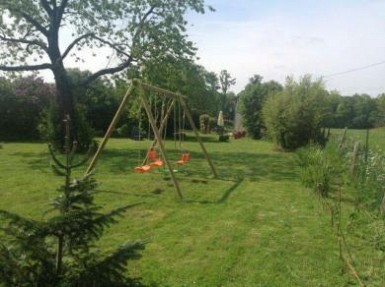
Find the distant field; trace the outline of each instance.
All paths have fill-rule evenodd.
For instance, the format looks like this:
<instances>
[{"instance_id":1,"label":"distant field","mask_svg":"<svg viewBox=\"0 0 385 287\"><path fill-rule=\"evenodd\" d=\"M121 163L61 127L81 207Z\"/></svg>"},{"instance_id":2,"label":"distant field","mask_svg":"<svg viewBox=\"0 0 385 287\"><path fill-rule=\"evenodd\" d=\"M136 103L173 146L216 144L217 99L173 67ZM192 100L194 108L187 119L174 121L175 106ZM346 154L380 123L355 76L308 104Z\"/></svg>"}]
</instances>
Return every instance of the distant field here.
<instances>
[{"instance_id":1,"label":"distant field","mask_svg":"<svg viewBox=\"0 0 385 287\"><path fill-rule=\"evenodd\" d=\"M369 132L369 147L370 149L383 152L385 149L385 128L378 128L374 129L370 129ZM365 130L350 130L348 129L346 134L348 138L352 139L354 141L360 141L364 146L366 142L366 137L367 131ZM341 129L334 129L336 130L332 130L332 134L339 135L340 135L345 131Z\"/></svg>"},{"instance_id":2,"label":"distant field","mask_svg":"<svg viewBox=\"0 0 385 287\"><path fill-rule=\"evenodd\" d=\"M168 176L157 172L139 174L133 173L133 167L141 161L149 145L148 141L137 142L125 139L112 139L96 168L96 178L99 182L97 202L106 210L128 204L139 204L127 211L121 221L108 231L100 243L101 251L107 251L128 240L150 239L141 259L130 264L128 269L131 275L143 278L143 282L151 286L328 286L346 286L352 279L341 273L342 266L338 256L337 238L330 226L330 217L313 195L300 184L295 154L277 152L273 150L271 143L247 139L233 140L227 143L219 143L214 136L205 137L206 146L221 178L212 179L208 165L195 140L183 142L183 149L191 152L191 161L177 176L185 198L183 202L178 199ZM33 143L6 143L0 151L0 208L9 210L40 219L50 215L43 214L49 207L49 201L56 193L56 189L61 183L61 179L54 176L49 167L50 160L45 145ZM169 156L173 162L178 158L178 152L173 141L165 143Z\"/></svg>"}]
</instances>

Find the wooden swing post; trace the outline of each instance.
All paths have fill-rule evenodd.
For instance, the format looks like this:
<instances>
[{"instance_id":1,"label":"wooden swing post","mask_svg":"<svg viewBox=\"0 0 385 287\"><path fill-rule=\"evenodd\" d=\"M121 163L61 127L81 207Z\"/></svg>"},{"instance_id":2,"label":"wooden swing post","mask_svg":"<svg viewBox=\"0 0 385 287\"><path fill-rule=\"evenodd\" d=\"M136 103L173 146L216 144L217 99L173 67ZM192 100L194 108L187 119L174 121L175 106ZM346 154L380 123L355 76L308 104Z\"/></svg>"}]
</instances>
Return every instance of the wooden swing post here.
<instances>
[{"instance_id":1,"label":"wooden swing post","mask_svg":"<svg viewBox=\"0 0 385 287\"><path fill-rule=\"evenodd\" d=\"M215 167L211 160L205 147L197 129L193 120L192 116L186 103L183 98L180 98L180 102L185 112L190 125L194 132L197 139L204 154L207 161L208 162L214 177L214 178L218 178L218 175Z\"/></svg>"},{"instance_id":2,"label":"wooden swing post","mask_svg":"<svg viewBox=\"0 0 385 287\"><path fill-rule=\"evenodd\" d=\"M102 141L99 146L95 154L85 172L85 175L89 174L93 169L95 167L100 155L107 143L115 127L121 116L121 115L129 97L132 93L134 89L135 88L133 82L127 90L121 103L110 124L104 136Z\"/></svg>"}]
</instances>

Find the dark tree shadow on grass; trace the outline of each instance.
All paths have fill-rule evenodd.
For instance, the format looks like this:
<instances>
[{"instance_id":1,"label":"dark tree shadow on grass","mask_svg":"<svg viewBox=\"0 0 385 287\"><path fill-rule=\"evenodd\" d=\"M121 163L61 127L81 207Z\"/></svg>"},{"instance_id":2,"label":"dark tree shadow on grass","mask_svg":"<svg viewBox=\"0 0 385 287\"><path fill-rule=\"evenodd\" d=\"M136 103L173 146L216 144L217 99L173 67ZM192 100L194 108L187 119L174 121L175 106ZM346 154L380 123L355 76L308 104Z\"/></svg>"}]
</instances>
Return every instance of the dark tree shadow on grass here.
<instances>
[{"instance_id":1,"label":"dark tree shadow on grass","mask_svg":"<svg viewBox=\"0 0 385 287\"><path fill-rule=\"evenodd\" d=\"M42 172L43 173L52 172L52 171L49 167L49 165L50 161L48 151L47 153L41 152L43 153L27 152L16 152L11 154L11 156L14 156L18 158L22 158L24 163L30 167L34 170L38 170Z\"/></svg>"},{"instance_id":2,"label":"dark tree shadow on grass","mask_svg":"<svg viewBox=\"0 0 385 287\"><path fill-rule=\"evenodd\" d=\"M237 190L240 185L244 180L245 179L241 178L233 183L227 190L225 190L220 198L216 200L193 200L189 199L185 200L185 202L190 203L211 204L220 204L225 203L232 194Z\"/></svg>"}]
</instances>

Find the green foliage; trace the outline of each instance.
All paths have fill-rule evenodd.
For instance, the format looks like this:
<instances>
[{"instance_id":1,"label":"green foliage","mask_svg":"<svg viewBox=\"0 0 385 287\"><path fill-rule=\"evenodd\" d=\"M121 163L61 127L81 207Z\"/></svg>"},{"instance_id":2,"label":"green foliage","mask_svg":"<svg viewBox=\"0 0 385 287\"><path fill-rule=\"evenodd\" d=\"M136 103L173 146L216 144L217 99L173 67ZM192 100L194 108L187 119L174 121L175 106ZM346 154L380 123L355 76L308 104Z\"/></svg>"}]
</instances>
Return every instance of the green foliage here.
<instances>
[{"instance_id":1,"label":"green foliage","mask_svg":"<svg viewBox=\"0 0 385 287\"><path fill-rule=\"evenodd\" d=\"M359 157L356 170L357 170L356 176L354 180L358 194L357 195L357 201L360 205L365 206L371 210L385 211L385 203L384 199L385 191L385 155L378 152L370 151L366 160L365 156L362 152Z\"/></svg>"},{"instance_id":2,"label":"green foliage","mask_svg":"<svg viewBox=\"0 0 385 287\"><path fill-rule=\"evenodd\" d=\"M64 150L64 146L65 144L61 136L64 129L64 125L60 114L58 106L53 102L50 107L44 110L40 123L38 127L42 139L43 139L49 142L53 145L55 149L60 150ZM76 135L74 140L78 142L77 150L80 152L86 152L91 146L93 142L94 131L93 130L86 118L86 110L85 106L77 105L74 112L72 122L72 133Z\"/></svg>"},{"instance_id":3,"label":"green foliage","mask_svg":"<svg viewBox=\"0 0 385 287\"><path fill-rule=\"evenodd\" d=\"M307 187L311 188L319 197L327 197L334 189L335 181L332 180L338 176L338 158L337 160L338 155L334 152L334 156L331 156L330 148L326 151L320 147L316 146L311 146L311 147L299 149L297 152L300 168L301 166L301 180L303 184Z\"/></svg>"},{"instance_id":4,"label":"green foliage","mask_svg":"<svg viewBox=\"0 0 385 287\"><path fill-rule=\"evenodd\" d=\"M226 95L228 91L231 86L236 84L236 79L231 77L230 73L226 70L221 70L221 71L219 75L219 81L221 86L222 94L225 95ZM221 105L222 110L225 108L223 107L225 106Z\"/></svg>"},{"instance_id":5,"label":"green foliage","mask_svg":"<svg viewBox=\"0 0 385 287\"><path fill-rule=\"evenodd\" d=\"M16 78L12 81L2 78L0 85L0 137L4 140L16 140L39 139L39 133L37 132L37 128L42 112L49 104L49 102L55 97L55 91L52 85L45 83L41 78L31 77L24 77Z\"/></svg>"},{"instance_id":6,"label":"green foliage","mask_svg":"<svg viewBox=\"0 0 385 287\"><path fill-rule=\"evenodd\" d=\"M231 86L235 85L236 83L236 79L232 77L228 71L226 70L221 70L219 76L219 81L222 93L218 94L219 98L220 110L231 117L232 118L234 117L235 107L235 96L233 95L230 96L228 92Z\"/></svg>"},{"instance_id":7,"label":"green foliage","mask_svg":"<svg viewBox=\"0 0 385 287\"><path fill-rule=\"evenodd\" d=\"M65 155L63 160L50 148L54 171L64 177L64 184L58 189L59 195L52 202L53 215L44 221L39 221L25 218L15 213L1 210L0 215L2 229L0 249L0 282L5 286L94 286L139 286L139 282L127 277L125 268L128 260L140 257L138 251L144 248L143 242L127 243L111 253L101 255L95 247L95 242L99 240L103 234L105 229L116 222L117 217L121 217L131 206L127 206L115 209L107 213L101 213L100 208L94 202L94 196L96 183L90 173L79 179L72 179L71 174L74 168L82 166L87 161L88 157L81 161L75 162L76 143L70 151L69 141L70 135L69 123L67 118L66 125Z\"/></svg>"},{"instance_id":8,"label":"green foliage","mask_svg":"<svg viewBox=\"0 0 385 287\"><path fill-rule=\"evenodd\" d=\"M73 87L74 99L77 106L81 106L84 111L83 115L85 116L86 121L90 124L91 128L100 133L106 131L116 111L125 92L126 91L119 91L116 86L114 86L112 82L106 79L97 79L85 87L80 83L92 73L88 71L81 71L77 69L68 69L68 76Z\"/></svg>"},{"instance_id":9,"label":"green foliage","mask_svg":"<svg viewBox=\"0 0 385 287\"><path fill-rule=\"evenodd\" d=\"M168 55L176 59L193 59L196 51L193 42L188 40L186 14L190 11L204 14L206 7L203 0L180 1L156 0L147 0L139 1L135 0L103 1L90 0L82 1L73 0L63 1L24 1L0 1L0 11L2 15L6 15L7 21L0 21L0 29L2 33L0 51L0 70L11 72L51 70L54 76L56 86L59 117L70 116L73 120L74 126L71 137L74 141L88 136L77 134L89 128L84 128L84 123L80 114L76 112L76 88L71 81L66 65L68 58L78 62L84 62L89 53L87 49L92 50L92 56L97 57L100 51L109 51L109 55L114 55L114 62L107 56L110 65L86 76L81 80L79 85L85 87L90 83L103 76L113 74L118 74L131 67L144 65L148 62ZM62 37L62 27L67 27L73 34ZM63 48L63 37L69 43ZM87 147L87 141L81 144ZM83 125L78 129L75 125ZM209 5L208 10L214 10ZM62 128L60 134L63 139Z\"/></svg>"},{"instance_id":10,"label":"green foliage","mask_svg":"<svg viewBox=\"0 0 385 287\"><path fill-rule=\"evenodd\" d=\"M282 90L282 86L278 82L272 81L262 83L262 77L258 75L254 75L249 81L249 82L243 91L240 92L239 96L241 103L241 112L243 116L243 121L246 128L248 132L254 139L258 139L262 138L265 127L263 120L262 113L262 108L265 101L269 95L273 94Z\"/></svg>"},{"instance_id":11,"label":"green foliage","mask_svg":"<svg viewBox=\"0 0 385 287\"><path fill-rule=\"evenodd\" d=\"M107 1L102 2L93 0L79 1L69 1L21 1L17 2L1 1L0 6L1 12L8 15L9 21L1 21L0 27L7 39L1 52L1 58L4 64L24 63L34 55L37 62L39 57L47 53L52 56L51 60L56 60L59 55L53 56L54 48L55 43L49 42L51 49L47 49L44 39L57 40L53 37L58 34L60 27L65 26L73 27L72 41L73 47L64 55L81 61L81 57L74 47L80 50L85 47L93 48L102 46L111 48L119 53L117 59L126 64L127 58L143 61L168 53L177 57L181 57L194 54L193 42L188 41L185 31L187 23L183 17L189 9L199 13L205 12L204 0L200 0L172 2L163 0L149 1ZM12 39L22 39L22 35L24 41L12 41ZM70 51L75 53L67 55ZM131 46L131 51L126 49ZM125 42L125 46L120 44ZM123 22L117 25L119 21Z\"/></svg>"},{"instance_id":12,"label":"green foliage","mask_svg":"<svg viewBox=\"0 0 385 287\"><path fill-rule=\"evenodd\" d=\"M222 142L228 142L230 137L228 136L230 135L224 134L220 134L219 137L219 141Z\"/></svg>"},{"instance_id":13,"label":"green foliage","mask_svg":"<svg viewBox=\"0 0 385 287\"><path fill-rule=\"evenodd\" d=\"M338 100L334 115L335 123L332 127L342 128L346 127L356 129L361 129L370 128L374 126L376 122L380 122L380 118L377 117L377 108L375 100L369 96L364 94L356 94L349 97L344 97L340 96Z\"/></svg>"},{"instance_id":14,"label":"green foliage","mask_svg":"<svg viewBox=\"0 0 385 287\"><path fill-rule=\"evenodd\" d=\"M145 68L141 70L141 75L144 81L149 83L175 92L179 92L188 97L188 103L194 117L198 118L200 114L206 113L213 115L217 113L219 108L217 96L218 80L215 73L209 72L203 67L196 64L189 60L181 59L176 59L172 57L166 56L147 62Z\"/></svg>"},{"instance_id":15,"label":"green foliage","mask_svg":"<svg viewBox=\"0 0 385 287\"><path fill-rule=\"evenodd\" d=\"M270 137L280 148L288 150L293 150L311 143L325 145L327 138L324 128L326 115L327 115L325 101L328 92L324 88L321 80L313 81L310 76L304 76L298 83L288 77L284 90L269 97L266 101L262 113L267 132Z\"/></svg>"}]
</instances>

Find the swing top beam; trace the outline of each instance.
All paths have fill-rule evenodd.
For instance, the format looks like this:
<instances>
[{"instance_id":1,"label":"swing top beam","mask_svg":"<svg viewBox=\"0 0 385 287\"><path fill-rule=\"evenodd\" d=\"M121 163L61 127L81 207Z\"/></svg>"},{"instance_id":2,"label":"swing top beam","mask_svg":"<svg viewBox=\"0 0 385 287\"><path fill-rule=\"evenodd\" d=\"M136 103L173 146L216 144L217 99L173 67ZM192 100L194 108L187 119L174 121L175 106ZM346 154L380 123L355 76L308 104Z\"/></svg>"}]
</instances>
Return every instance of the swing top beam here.
<instances>
[{"instance_id":1,"label":"swing top beam","mask_svg":"<svg viewBox=\"0 0 385 287\"><path fill-rule=\"evenodd\" d=\"M141 80L135 79L133 80L133 84L135 87L139 86L146 91L155 92L167 97L174 98L179 100L181 99L186 100L187 98L187 96L177 93L158 87L139 81Z\"/></svg>"}]
</instances>

